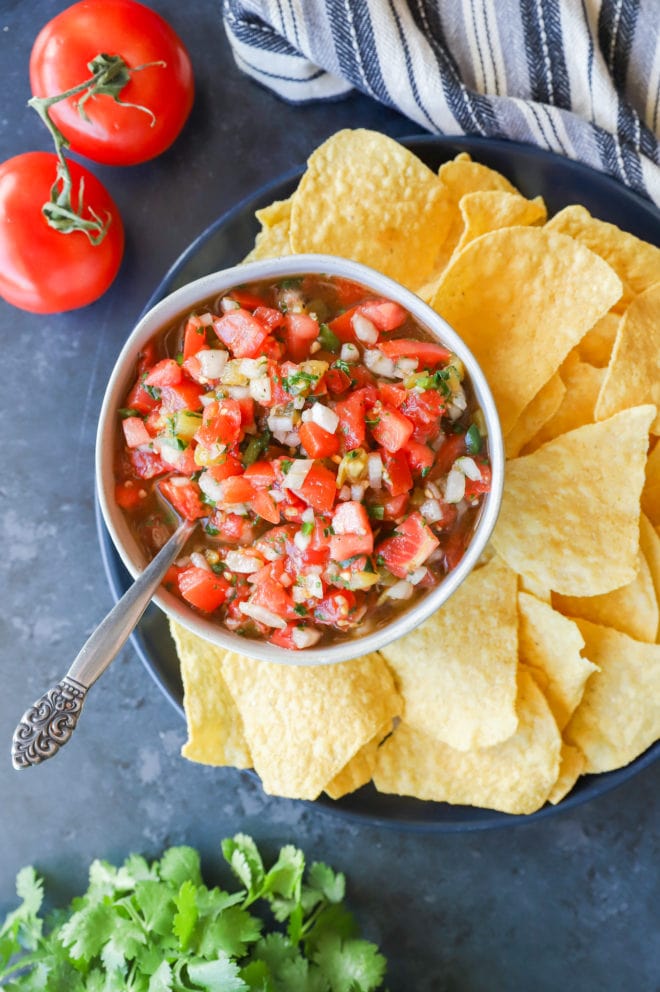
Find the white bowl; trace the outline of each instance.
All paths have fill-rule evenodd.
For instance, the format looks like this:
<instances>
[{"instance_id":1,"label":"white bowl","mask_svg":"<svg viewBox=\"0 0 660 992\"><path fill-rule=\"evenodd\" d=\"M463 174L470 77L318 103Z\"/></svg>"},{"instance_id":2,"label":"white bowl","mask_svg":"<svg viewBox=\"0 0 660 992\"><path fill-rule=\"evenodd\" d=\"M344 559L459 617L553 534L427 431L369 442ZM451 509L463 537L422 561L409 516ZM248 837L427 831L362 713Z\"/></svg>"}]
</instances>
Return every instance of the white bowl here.
<instances>
[{"instance_id":1,"label":"white bowl","mask_svg":"<svg viewBox=\"0 0 660 992\"><path fill-rule=\"evenodd\" d=\"M308 273L322 273L346 278L363 285L378 295L398 302L440 342L460 357L466 369L487 424L492 481L469 545L460 563L435 587L379 629L329 645L297 651L281 648L260 640L242 637L196 613L181 600L162 588L153 601L170 617L201 637L221 647L265 660L288 664L311 665L341 662L378 649L412 630L434 613L460 585L477 562L492 532L500 508L504 470L504 454L500 424L492 394L476 359L453 329L420 298L393 280L366 266L334 256L318 254L306 254L256 261L206 275L180 288L157 303L137 324L123 347L107 386L99 421L96 446L96 478L98 495L105 523L124 565L135 578L145 566L144 555L132 534L124 514L114 501L113 457L117 427L117 412L134 380L138 353L152 337L186 311L203 301L241 284L272 278L276 279Z\"/></svg>"}]
</instances>

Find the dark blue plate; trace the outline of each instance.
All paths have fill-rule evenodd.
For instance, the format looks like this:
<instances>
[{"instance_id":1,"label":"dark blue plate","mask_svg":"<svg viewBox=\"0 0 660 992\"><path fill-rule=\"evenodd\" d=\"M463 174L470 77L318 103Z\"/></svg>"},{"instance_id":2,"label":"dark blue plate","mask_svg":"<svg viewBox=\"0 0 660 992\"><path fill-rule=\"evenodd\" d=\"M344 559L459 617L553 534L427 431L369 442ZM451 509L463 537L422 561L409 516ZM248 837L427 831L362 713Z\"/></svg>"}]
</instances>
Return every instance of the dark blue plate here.
<instances>
[{"instance_id":1,"label":"dark blue plate","mask_svg":"<svg viewBox=\"0 0 660 992\"><path fill-rule=\"evenodd\" d=\"M660 247L660 210L614 180L580 164L524 144L473 137L451 138L424 136L402 142L433 169L462 151L470 153L474 159L500 171L527 197L543 196L550 215L574 202L585 206L594 216L615 224ZM569 795L558 806L547 805L536 813L523 817L470 807L455 806L381 794L370 785L336 802L323 796L313 805L347 818L375 825L423 831L452 832L492 828L534 821L571 808L612 789L660 757L660 741L627 767L605 774L582 777ZM161 281L145 307L145 311L170 292L203 275L238 263L251 250L259 226L253 213L277 199L284 199L294 191L303 170L297 169L255 192L209 226L183 253ZM150 606L132 637L133 647L162 691L183 717L183 695L178 662L165 615L156 606ZM111 542L97 504L97 525L103 561L113 595L118 599L132 582Z\"/></svg>"}]
</instances>

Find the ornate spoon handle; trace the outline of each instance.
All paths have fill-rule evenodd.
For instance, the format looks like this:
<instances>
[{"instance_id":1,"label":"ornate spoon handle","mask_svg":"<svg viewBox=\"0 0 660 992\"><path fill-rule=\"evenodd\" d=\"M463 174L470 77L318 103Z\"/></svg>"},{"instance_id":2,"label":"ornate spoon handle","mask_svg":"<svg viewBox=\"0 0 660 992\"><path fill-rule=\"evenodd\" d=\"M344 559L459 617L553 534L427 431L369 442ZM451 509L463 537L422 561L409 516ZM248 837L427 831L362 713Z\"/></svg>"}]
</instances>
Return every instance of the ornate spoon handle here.
<instances>
[{"instance_id":1,"label":"ornate spoon handle","mask_svg":"<svg viewBox=\"0 0 660 992\"><path fill-rule=\"evenodd\" d=\"M195 526L195 522L184 521L138 578L95 630L84 645L63 679L50 689L25 712L13 735L12 746L12 761L14 768L21 769L36 765L53 756L70 738L76 726L88 690L110 664L136 626L172 562L178 556Z\"/></svg>"}]
</instances>

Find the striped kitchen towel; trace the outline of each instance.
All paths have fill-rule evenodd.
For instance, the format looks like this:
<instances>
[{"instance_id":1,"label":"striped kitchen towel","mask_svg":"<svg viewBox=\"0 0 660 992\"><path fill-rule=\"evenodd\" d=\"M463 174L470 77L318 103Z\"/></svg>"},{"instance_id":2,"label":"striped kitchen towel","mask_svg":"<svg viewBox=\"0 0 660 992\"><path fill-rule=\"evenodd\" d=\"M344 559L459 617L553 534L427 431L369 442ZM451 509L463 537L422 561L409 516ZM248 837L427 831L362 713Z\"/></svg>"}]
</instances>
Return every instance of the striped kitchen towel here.
<instances>
[{"instance_id":1,"label":"striped kitchen towel","mask_svg":"<svg viewBox=\"0 0 660 992\"><path fill-rule=\"evenodd\" d=\"M224 0L224 24L239 67L289 102L336 99L355 88L407 116L424 130L448 135L471 134L533 143L603 171L660 204L660 0Z\"/></svg>"}]
</instances>

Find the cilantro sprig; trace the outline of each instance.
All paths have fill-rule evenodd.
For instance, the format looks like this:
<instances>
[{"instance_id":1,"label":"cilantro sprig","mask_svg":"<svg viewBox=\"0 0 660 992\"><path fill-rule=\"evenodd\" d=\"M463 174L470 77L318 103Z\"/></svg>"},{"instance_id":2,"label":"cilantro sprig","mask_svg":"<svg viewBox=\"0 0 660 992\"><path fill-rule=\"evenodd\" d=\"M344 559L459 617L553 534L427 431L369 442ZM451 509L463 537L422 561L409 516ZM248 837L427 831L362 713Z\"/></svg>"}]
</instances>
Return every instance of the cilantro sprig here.
<instances>
[{"instance_id":1,"label":"cilantro sprig","mask_svg":"<svg viewBox=\"0 0 660 992\"><path fill-rule=\"evenodd\" d=\"M32 867L23 868L17 878L18 908L8 914L0 928L0 986L8 992L218 992L373 992L381 987L386 962L374 944L359 938L354 918L345 906L345 876L319 861L307 866L303 851L290 845L283 847L268 870L254 841L244 833L222 841L222 852L240 886L232 891L204 885L198 852L190 847L172 847L151 864L138 855L129 856L119 869L98 859L90 866L88 891L64 909L42 918L43 884Z\"/></svg>"}]
</instances>

